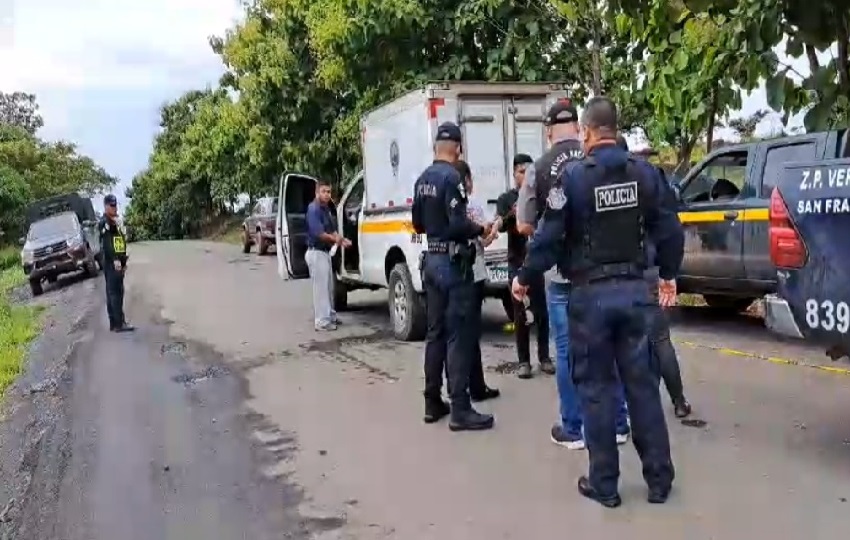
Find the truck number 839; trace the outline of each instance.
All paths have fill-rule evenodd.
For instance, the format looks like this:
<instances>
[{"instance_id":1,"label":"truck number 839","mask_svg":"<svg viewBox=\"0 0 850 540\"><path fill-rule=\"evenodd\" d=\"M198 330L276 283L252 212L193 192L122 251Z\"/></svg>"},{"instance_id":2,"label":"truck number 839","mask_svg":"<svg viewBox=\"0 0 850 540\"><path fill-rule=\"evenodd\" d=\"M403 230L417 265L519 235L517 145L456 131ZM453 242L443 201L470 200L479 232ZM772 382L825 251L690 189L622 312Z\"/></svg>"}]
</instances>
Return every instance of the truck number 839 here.
<instances>
[{"instance_id":1,"label":"truck number 839","mask_svg":"<svg viewBox=\"0 0 850 540\"><path fill-rule=\"evenodd\" d=\"M834 302L829 300L819 301L815 299L808 299L805 304L806 310L805 318L807 325L811 328L815 329L819 328L829 332L834 331L841 333L847 333L850 328L850 306L845 302Z\"/></svg>"}]
</instances>

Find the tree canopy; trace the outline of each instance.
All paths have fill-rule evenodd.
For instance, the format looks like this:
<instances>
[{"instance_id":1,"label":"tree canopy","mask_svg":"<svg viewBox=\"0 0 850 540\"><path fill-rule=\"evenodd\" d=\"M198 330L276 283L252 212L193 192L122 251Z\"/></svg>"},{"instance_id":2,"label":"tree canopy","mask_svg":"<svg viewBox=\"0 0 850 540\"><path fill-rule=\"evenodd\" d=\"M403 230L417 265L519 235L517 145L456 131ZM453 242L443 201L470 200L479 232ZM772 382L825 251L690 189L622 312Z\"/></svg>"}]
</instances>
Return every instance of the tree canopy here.
<instances>
[{"instance_id":1,"label":"tree canopy","mask_svg":"<svg viewBox=\"0 0 850 540\"><path fill-rule=\"evenodd\" d=\"M18 92L7 94L0 92L0 229L4 234L0 239L0 244L12 241L24 232L22 228L25 206L35 200L64 193L77 192L92 194L114 185L116 180L88 157L80 154L74 144L65 141L47 142L37 137L37 132L43 125L35 95Z\"/></svg>"},{"instance_id":2,"label":"tree canopy","mask_svg":"<svg viewBox=\"0 0 850 540\"><path fill-rule=\"evenodd\" d=\"M850 63L849 58L850 0L827 0L812 8L797 0L472 0L246 0L243 20L209 42L226 69L216 87L191 91L161 108L161 128L146 168L133 181L128 219L142 238L178 238L197 235L206 222L230 211L240 193L252 198L274 193L277 179L285 170L300 170L327 179L339 187L361 166L359 120L366 111L428 80L566 81L576 101L598 93L612 96L620 106L622 129L640 131L676 165L686 166L711 143L715 127L727 124L745 137L753 137L756 126L727 118L741 106L742 93L766 83L769 106L786 119L804 110L807 129L825 129L847 123L850 112ZM804 76L779 60L776 49L783 46L789 56L806 58L812 72ZM833 60L822 64L818 51L837 46Z\"/></svg>"}]
</instances>

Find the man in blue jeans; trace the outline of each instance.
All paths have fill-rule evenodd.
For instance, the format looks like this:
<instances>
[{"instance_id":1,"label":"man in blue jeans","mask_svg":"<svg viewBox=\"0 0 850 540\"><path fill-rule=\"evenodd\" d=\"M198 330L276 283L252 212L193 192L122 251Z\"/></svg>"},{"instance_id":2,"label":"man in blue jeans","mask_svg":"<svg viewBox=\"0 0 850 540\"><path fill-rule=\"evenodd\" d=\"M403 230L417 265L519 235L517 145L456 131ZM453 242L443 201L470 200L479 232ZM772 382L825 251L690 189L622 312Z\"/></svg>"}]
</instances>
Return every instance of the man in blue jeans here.
<instances>
[{"instance_id":1,"label":"man in blue jeans","mask_svg":"<svg viewBox=\"0 0 850 540\"><path fill-rule=\"evenodd\" d=\"M560 405L560 422L553 425L550 433L552 442L569 449L578 450L585 448L582 415L579 399L571 377L568 351L569 347L569 330L567 312L571 284L552 280L547 289L547 300L551 333L554 339L556 348L556 379ZM618 398L619 402L616 437L617 444L625 444L629 438L630 430L626 405L622 386L620 386Z\"/></svg>"},{"instance_id":2,"label":"man in blue jeans","mask_svg":"<svg viewBox=\"0 0 850 540\"><path fill-rule=\"evenodd\" d=\"M546 198L552 184L562 173L568 162L583 157L577 110L570 100L557 101L550 109L544 119L549 149L526 170L526 178L519 190L516 207L517 231L526 236L531 236L546 206ZM554 267L546 274L550 335L554 338L556 347L556 378L559 397L561 422L553 426L550 439L555 443L570 449L585 449L582 428L582 415L576 390L571 380L568 350L569 335L567 320L567 313L570 285ZM620 404L617 422L617 443L622 444L628 441L630 431L624 397L621 386L619 396Z\"/></svg>"}]
</instances>

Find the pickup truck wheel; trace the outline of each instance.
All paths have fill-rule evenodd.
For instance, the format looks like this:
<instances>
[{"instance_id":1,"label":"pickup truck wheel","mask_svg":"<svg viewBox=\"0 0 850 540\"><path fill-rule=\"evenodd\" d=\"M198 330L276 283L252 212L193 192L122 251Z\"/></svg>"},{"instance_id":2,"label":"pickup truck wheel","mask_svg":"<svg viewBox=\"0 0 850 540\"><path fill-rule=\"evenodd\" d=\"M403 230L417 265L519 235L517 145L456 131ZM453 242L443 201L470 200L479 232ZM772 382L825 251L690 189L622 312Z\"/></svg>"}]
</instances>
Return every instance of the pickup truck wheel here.
<instances>
[{"instance_id":1,"label":"pickup truck wheel","mask_svg":"<svg viewBox=\"0 0 850 540\"><path fill-rule=\"evenodd\" d=\"M255 241L258 247L258 251L259 255L266 255L268 251L269 245L267 241L263 235L261 231L258 230L256 234L256 239Z\"/></svg>"},{"instance_id":2,"label":"pickup truck wheel","mask_svg":"<svg viewBox=\"0 0 850 540\"><path fill-rule=\"evenodd\" d=\"M389 305L390 317L393 329L393 333L396 338L403 341L417 341L424 338L427 326L426 312L422 296L415 291L409 271L405 263L399 263L394 266L389 275Z\"/></svg>"},{"instance_id":3,"label":"pickup truck wheel","mask_svg":"<svg viewBox=\"0 0 850 540\"><path fill-rule=\"evenodd\" d=\"M48 283L53 284L57 282L58 280L58 276L54 275L47 277L47 279Z\"/></svg>"},{"instance_id":4,"label":"pickup truck wheel","mask_svg":"<svg viewBox=\"0 0 850 540\"><path fill-rule=\"evenodd\" d=\"M749 298L733 297L718 295L703 295L704 300L709 307L715 310L726 312L732 314L739 313L747 309L753 302L756 298Z\"/></svg>"},{"instance_id":5,"label":"pickup truck wheel","mask_svg":"<svg viewBox=\"0 0 850 540\"><path fill-rule=\"evenodd\" d=\"M98 266L95 258L93 254L89 253L88 252L87 261L84 268L85 272L88 277L96 277L98 273Z\"/></svg>"},{"instance_id":6,"label":"pickup truck wheel","mask_svg":"<svg viewBox=\"0 0 850 540\"><path fill-rule=\"evenodd\" d=\"M242 250L244 254L250 253L252 244L250 236L247 230L243 228L242 235Z\"/></svg>"},{"instance_id":7,"label":"pickup truck wheel","mask_svg":"<svg viewBox=\"0 0 850 540\"><path fill-rule=\"evenodd\" d=\"M29 282L31 290L33 296L39 296L43 294L43 288L41 280L30 280Z\"/></svg>"},{"instance_id":8,"label":"pickup truck wheel","mask_svg":"<svg viewBox=\"0 0 850 540\"><path fill-rule=\"evenodd\" d=\"M346 285L334 276L334 307L335 311L342 312L348 310L348 297L347 299L348 289Z\"/></svg>"}]
</instances>

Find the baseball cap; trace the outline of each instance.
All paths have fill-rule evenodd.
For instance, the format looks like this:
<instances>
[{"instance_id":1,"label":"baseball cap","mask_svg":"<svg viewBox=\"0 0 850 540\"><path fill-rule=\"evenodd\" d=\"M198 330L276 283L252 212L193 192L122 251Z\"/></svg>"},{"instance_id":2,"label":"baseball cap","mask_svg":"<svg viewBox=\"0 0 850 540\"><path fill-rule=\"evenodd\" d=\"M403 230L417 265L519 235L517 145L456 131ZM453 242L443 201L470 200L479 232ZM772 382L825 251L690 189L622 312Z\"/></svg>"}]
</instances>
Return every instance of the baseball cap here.
<instances>
[{"instance_id":1,"label":"baseball cap","mask_svg":"<svg viewBox=\"0 0 850 540\"><path fill-rule=\"evenodd\" d=\"M458 125L452 122L445 122L438 127L436 137L436 141L450 141L458 143L462 143L462 136L461 131Z\"/></svg>"},{"instance_id":2,"label":"baseball cap","mask_svg":"<svg viewBox=\"0 0 850 540\"><path fill-rule=\"evenodd\" d=\"M109 194L104 197L104 205L110 206L113 205L117 205L117 200L116 196L112 194Z\"/></svg>"},{"instance_id":3,"label":"baseball cap","mask_svg":"<svg viewBox=\"0 0 850 540\"><path fill-rule=\"evenodd\" d=\"M560 99L554 104L552 106L544 118L544 124L548 126L573 122L578 122L578 113L576 108L570 99L564 98L565 99Z\"/></svg>"},{"instance_id":4,"label":"baseball cap","mask_svg":"<svg viewBox=\"0 0 850 540\"><path fill-rule=\"evenodd\" d=\"M530 155L522 153L515 155L513 162L513 166L515 167L519 165L528 164L533 163L533 160Z\"/></svg>"}]
</instances>

